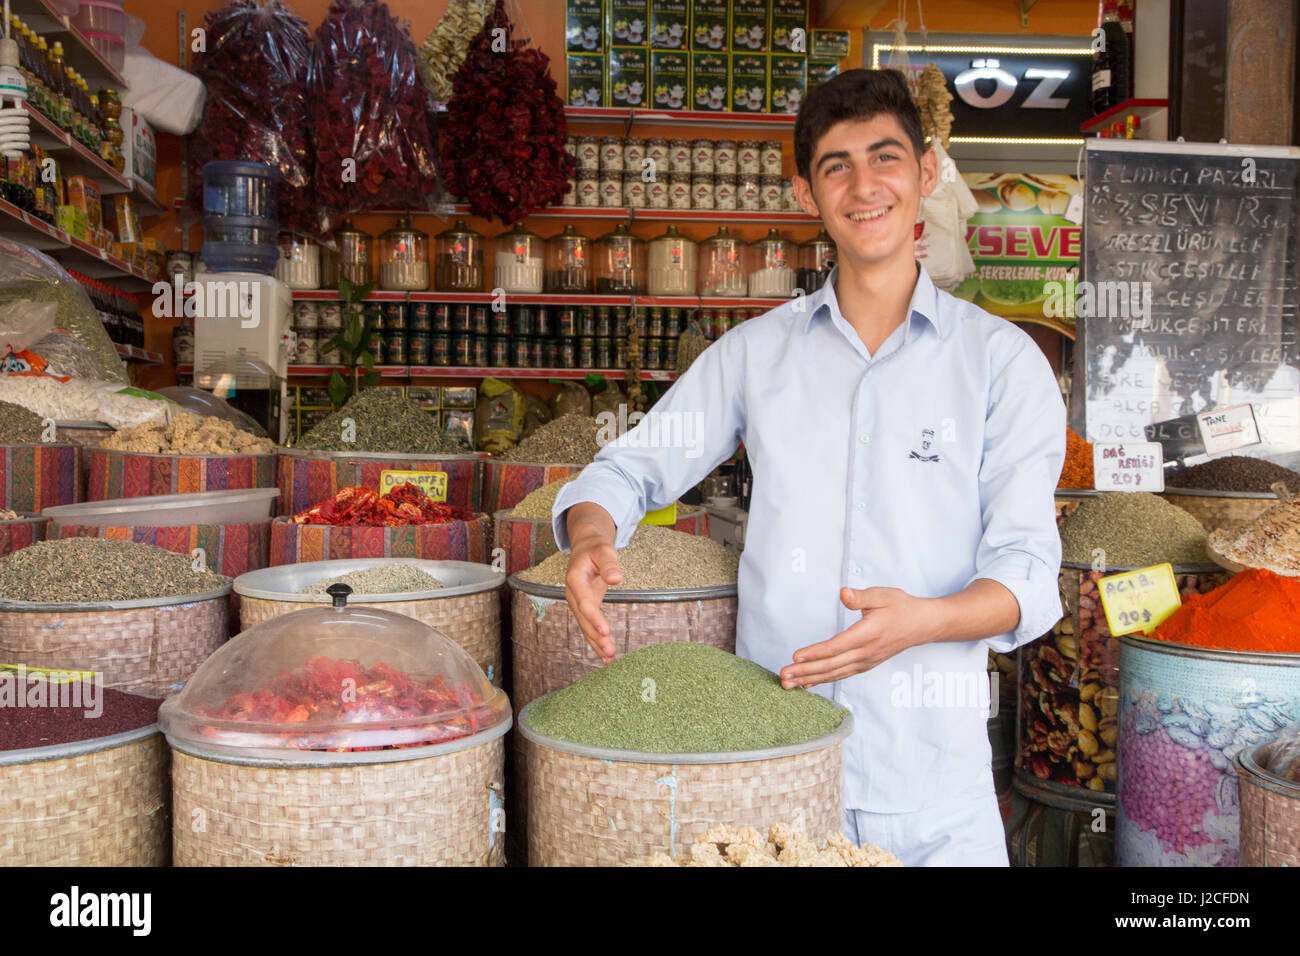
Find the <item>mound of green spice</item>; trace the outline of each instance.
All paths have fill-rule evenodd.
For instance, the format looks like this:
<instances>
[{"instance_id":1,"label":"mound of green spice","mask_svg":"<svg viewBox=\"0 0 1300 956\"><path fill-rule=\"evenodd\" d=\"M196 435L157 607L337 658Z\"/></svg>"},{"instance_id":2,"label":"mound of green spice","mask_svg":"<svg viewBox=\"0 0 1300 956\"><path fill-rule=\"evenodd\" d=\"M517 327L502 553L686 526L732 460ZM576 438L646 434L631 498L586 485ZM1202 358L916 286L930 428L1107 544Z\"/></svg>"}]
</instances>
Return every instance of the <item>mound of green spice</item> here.
<instances>
[{"instance_id":1,"label":"mound of green spice","mask_svg":"<svg viewBox=\"0 0 1300 956\"><path fill-rule=\"evenodd\" d=\"M364 453L450 454L460 454L463 450L457 441L440 430L435 417L407 400L398 388L378 387L361 391L346 403L342 408L326 417L299 440L297 447L304 450L338 451Z\"/></svg>"},{"instance_id":2,"label":"mound of green spice","mask_svg":"<svg viewBox=\"0 0 1300 956\"><path fill-rule=\"evenodd\" d=\"M1206 550L1206 530L1193 515L1153 494L1142 492L1131 493L1109 492L1094 498L1085 499L1078 509L1064 521L1061 530L1063 562L1090 564L1098 557L1107 565L1114 567L1141 567L1168 562L1176 566L1205 565L1210 563ZM1105 555L1094 555L1097 550Z\"/></svg>"},{"instance_id":3,"label":"mound of green spice","mask_svg":"<svg viewBox=\"0 0 1300 956\"><path fill-rule=\"evenodd\" d=\"M802 689L784 690L776 675L757 664L707 645L676 642L656 645L627 654L568 687L531 703L526 724L537 733L578 744L646 753L707 753L764 749L801 743L834 731L846 713L825 698Z\"/></svg>"}]
</instances>

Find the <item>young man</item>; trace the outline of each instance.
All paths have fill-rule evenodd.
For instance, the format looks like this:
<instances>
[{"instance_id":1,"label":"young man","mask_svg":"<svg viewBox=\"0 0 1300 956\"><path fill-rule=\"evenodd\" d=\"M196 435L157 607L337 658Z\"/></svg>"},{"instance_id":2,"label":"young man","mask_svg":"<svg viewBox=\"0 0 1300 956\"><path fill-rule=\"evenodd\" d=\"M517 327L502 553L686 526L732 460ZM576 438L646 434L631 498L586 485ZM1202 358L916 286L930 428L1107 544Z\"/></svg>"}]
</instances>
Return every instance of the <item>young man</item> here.
<instances>
[{"instance_id":1,"label":"young man","mask_svg":"<svg viewBox=\"0 0 1300 956\"><path fill-rule=\"evenodd\" d=\"M1046 632L1061 615L1056 580L1061 556L1052 496L1064 459L1065 412L1055 378L1036 344L1015 326L937 290L913 256L913 229L920 200L937 185L936 156L923 145L919 118L898 72L851 70L820 87L805 100L795 127L796 193L804 210L821 218L837 246L838 267L822 290L745 323L708 348L654 409L705 423L700 441L687 449L624 440L608 446L555 501L556 541L572 552L566 584L568 601L593 648L608 662L615 652L599 603L608 586L622 579L616 556L646 511L668 505L744 444L753 467L752 503L740 569L737 653L779 673L784 687L808 687L852 711L855 729L845 745L845 835L891 849L908 865L1007 865L1004 836L991 778L986 665L988 645L1005 652Z\"/></svg>"}]
</instances>

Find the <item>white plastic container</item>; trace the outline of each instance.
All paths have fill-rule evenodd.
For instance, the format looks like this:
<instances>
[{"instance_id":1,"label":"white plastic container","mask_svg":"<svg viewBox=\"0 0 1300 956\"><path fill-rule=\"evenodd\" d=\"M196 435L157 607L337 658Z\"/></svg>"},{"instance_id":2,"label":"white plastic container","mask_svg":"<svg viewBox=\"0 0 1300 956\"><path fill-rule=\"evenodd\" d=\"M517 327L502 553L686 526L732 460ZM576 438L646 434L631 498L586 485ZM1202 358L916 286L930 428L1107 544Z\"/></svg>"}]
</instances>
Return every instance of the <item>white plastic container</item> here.
<instances>
[{"instance_id":1,"label":"white plastic container","mask_svg":"<svg viewBox=\"0 0 1300 956\"><path fill-rule=\"evenodd\" d=\"M52 507L43 510L42 515L51 519L53 525L92 525L173 527L196 525L246 524L270 519L274 500L280 493L278 488L247 489L113 499Z\"/></svg>"}]
</instances>

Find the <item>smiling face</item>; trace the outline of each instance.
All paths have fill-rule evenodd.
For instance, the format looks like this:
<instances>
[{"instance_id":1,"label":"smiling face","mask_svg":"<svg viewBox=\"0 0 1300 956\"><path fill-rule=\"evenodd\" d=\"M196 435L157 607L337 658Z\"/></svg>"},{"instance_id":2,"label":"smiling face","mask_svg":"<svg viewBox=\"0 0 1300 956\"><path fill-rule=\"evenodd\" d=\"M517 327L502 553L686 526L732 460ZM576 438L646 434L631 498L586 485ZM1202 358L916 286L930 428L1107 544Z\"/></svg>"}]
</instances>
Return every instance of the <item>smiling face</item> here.
<instances>
[{"instance_id":1,"label":"smiling face","mask_svg":"<svg viewBox=\"0 0 1300 956\"><path fill-rule=\"evenodd\" d=\"M821 218L836 243L842 269L869 271L913 262L913 232L921 198L930 195L937 183L937 159L930 149L918 160L898 119L890 113L880 113L865 119L845 120L832 125L813 146L809 180L797 175L793 183L797 199L805 211Z\"/></svg>"}]
</instances>

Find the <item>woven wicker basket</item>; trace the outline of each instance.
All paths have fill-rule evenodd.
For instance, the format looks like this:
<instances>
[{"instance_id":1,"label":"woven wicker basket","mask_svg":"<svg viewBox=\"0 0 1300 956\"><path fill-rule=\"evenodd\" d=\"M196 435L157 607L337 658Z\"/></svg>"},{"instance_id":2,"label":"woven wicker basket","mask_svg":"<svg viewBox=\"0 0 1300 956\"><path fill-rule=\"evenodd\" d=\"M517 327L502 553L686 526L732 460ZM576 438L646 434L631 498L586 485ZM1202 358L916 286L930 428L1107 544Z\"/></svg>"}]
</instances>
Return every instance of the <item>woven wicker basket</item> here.
<instances>
[{"instance_id":1,"label":"woven wicker basket","mask_svg":"<svg viewBox=\"0 0 1300 956\"><path fill-rule=\"evenodd\" d=\"M243 631L267 619L298 610L325 606L330 600L328 595L304 595L298 592L308 583L367 568L395 563L410 564L434 576L446 586L444 590L405 595L349 597L349 606L374 607L411 617L444 633L468 652L494 685L501 686L502 676L501 594L505 575L479 563L406 559L357 559L288 565L242 575L234 583L234 592L241 597L240 624Z\"/></svg>"},{"instance_id":2,"label":"woven wicker basket","mask_svg":"<svg viewBox=\"0 0 1300 956\"><path fill-rule=\"evenodd\" d=\"M275 487L275 454L213 455L147 454L92 448L86 452L86 500L95 501L123 498L223 490Z\"/></svg>"},{"instance_id":3,"label":"woven wicker basket","mask_svg":"<svg viewBox=\"0 0 1300 956\"><path fill-rule=\"evenodd\" d=\"M88 741L18 751L0 752L0 790L6 810L0 817L0 858L6 866L96 866L115 867L166 866L170 851L168 808L168 749L156 723L134 731Z\"/></svg>"},{"instance_id":4,"label":"woven wicker basket","mask_svg":"<svg viewBox=\"0 0 1300 956\"><path fill-rule=\"evenodd\" d=\"M512 574L534 566L559 550L556 544L551 520L512 517L508 508L493 513L493 554L499 549L504 555L506 573ZM708 512L701 508L689 513L680 513L673 526L674 530L707 537L709 533Z\"/></svg>"},{"instance_id":5,"label":"woven wicker basket","mask_svg":"<svg viewBox=\"0 0 1300 956\"><path fill-rule=\"evenodd\" d=\"M508 720L497 727L474 736L428 747L335 755L312 762L233 761L226 756L192 754L173 747L173 797L176 819L194 822L174 829L174 863L178 866L501 866L504 862L504 736L511 724Z\"/></svg>"},{"instance_id":6,"label":"woven wicker basket","mask_svg":"<svg viewBox=\"0 0 1300 956\"><path fill-rule=\"evenodd\" d=\"M584 747L534 733L526 726L528 708L520 714L522 777L526 782L528 863L534 866L585 866L618 865L659 851L675 855L685 852L696 838L715 825L752 826L764 831L776 822L792 823L807 833L839 832L842 822L842 743L852 731L852 717L846 714L840 727L830 734L797 746L741 753L654 755Z\"/></svg>"},{"instance_id":7,"label":"woven wicker basket","mask_svg":"<svg viewBox=\"0 0 1300 956\"><path fill-rule=\"evenodd\" d=\"M87 458L80 445L51 443L0 445L0 488L3 510L34 513L48 507L80 502L83 496L82 477Z\"/></svg>"},{"instance_id":8,"label":"woven wicker basket","mask_svg":"<svg viewBox=\"0 0 1300 956\"><path fill-rule=\"evenodd\" d=\"M524 582L514 574L507 580L512 590L511 670L515 705L520 708L539 697L570 685L601 666L600 658L591 649L564 598L563 589ZM735 586L703 589L653 592L609 591L602 606L618 656L659 643L683 641L705 644L735 653L737 606Z\"/></svg>"},{"instance_id":9,"label":"woven wicker basket","mask_svg":"<svg viewBox=\"0 0 1300 956\"><path fill-rule=\"evenodd\" d=\"M0 558L44 539L47 525L50 519L38 514L27 513L14 520L0 521Z\"/></svg>"},{"instance_id":10,"label":"woven wicker basket","mask_svg":"<svg viewBox=\"0 0 1300 956\"><path fill-rule=\"evenodd\" d=\"M68 670L89 670L101 673L106 687L153 697L164 697L185 680L227 639L230 585L196 595L104 604L46 604L19 602L0 602L0 661L25 664L29 667Z\"/></svg>"},{"instance_id":11,"label":"woven wicker basket","mask_svg":"<svg viewBox=\"0 0 1300 956\"><path fill-rule=\"evenodd\" d=\"M1257 759L1259 748L1241 751L1235 760L1239 787L1240 813L1240 866L1300 866L1300 783L1290 783L1262 770Z\"/></svg>"},{"instance_id":12,"label":"woven wicker basket","mask_svg":"<svg viewBox=\"0 0 1300 956\"><path fill-rule=\"evenodd\" d=\"M297 525L285 516L272 521L269 565L273 566L322 560L393 557L464 561L486 563L490 556L491 529L489 515L479 513L471 520L456 520L443 523L388 527L368 526Z\"/></svg>"},{"instance_id":13,"label":"woven wicker basket","mask_svg":"<svg viewBox=\"0 0 1300 956\"><path fill-rule=\"evenodd\" d=\"M344 487L362 486L380 491L382 471L390 470L445 473L447 477L446 505L479 512L482 494L482 463L476 455L438 455L366 454L287 450L280 452L276 467L278 485L280 489L279 515L294 515L331 497Z\"/></svg>"},{"instance_id":14,"label":"woven wicker basket","mask_svg":"<svg viewBox=\"0 0 1300 956\"><path fill-rule=\"evenodd\" d=\"M1271 493L1246 493L1181 489L1171 489L1160 494L1166 501L1187 511L1197 518L1208 531L1238 526L1252 521L1266 511L1279 503L1279 499Z\"/></svg>"},{"instance_id":15,"label":"woven wicker basket","mask_svg":"<svg viewBox=\"0 0 1300 956\"><path fill-rule=\"evenodd\" d=\"M497 459L488 459L483 462L483 510L492 515L498 511L512 509L530 493L544 485L581 471L585 466L573 464L540 464L504 461Z\"/></svg>"}]
</instances>

